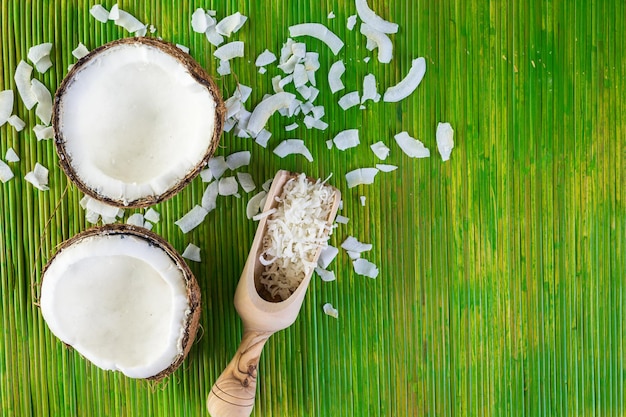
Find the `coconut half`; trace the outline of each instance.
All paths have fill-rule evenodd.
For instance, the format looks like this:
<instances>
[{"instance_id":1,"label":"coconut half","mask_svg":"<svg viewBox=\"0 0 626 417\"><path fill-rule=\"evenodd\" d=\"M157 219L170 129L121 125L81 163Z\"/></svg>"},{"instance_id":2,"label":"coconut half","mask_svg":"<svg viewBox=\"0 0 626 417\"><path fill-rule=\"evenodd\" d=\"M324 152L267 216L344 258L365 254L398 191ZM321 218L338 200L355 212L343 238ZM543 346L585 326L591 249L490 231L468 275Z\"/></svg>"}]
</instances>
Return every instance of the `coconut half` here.
<instances>
[{"instance_id":1,"label":"coconut half","mask_svg":"<svg viewBox=\"0 0 626 417\"><path fill-rule=\"evenodd\" d=\"M86 194L115 206L145 207L162 201L174 195L197 175L216 149L222 132L225 109L219 90L211 78L197 62L174 45L155 39L143 37L122 39L104 45L92 51L73 66L57 91L54 99L53 120L56 147L61 166L71 180Z\"/></svg>"},{"instance_id":2,"label":"coconut half","mask_svg":"<svg viewBox=\"0 0 626 417\"><path fill-rule=\"evenodd\" d=\"M102 369L119 371L131 378L160 379L169 375L181 364L191 348L197 331L200 314L200 292L197 282L185 262L165 240L146 229L122 224L117 224L90 229L64 242L45 267L42 276L40 304L43 317L52 333L95 365Z\"/></svg>"}]
</instances>

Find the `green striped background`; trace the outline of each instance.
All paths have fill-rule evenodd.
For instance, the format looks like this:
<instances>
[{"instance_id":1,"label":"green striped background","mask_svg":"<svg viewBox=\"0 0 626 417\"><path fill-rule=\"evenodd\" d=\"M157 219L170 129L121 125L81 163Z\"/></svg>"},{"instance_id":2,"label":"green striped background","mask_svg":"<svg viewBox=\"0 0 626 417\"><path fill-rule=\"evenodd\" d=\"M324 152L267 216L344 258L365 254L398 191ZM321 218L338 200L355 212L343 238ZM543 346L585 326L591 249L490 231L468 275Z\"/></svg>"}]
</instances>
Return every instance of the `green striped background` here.
<instances>
[{"instance_id":1,"label":"green striped background","mask_svg":"<svg viewBox=\"0 0 626 417\"><path fill-rule=\"evenodd\" d=\"M249 148L254 156L248 169L259 185L278 169L302 170L315 177L334 173L334 183L343 191L348 225L340 227L330 241L337 246L349 233L375 246L367 256L382 270L376 281L355 275L344 252L332 266L339 279L333 283L313 281L297 323L271 338L262 356L255 416L502 416L626 416L625 311L626 170L625 31L626 5L621 1L467 1L369 0L370 7L402 28L393 38L395 59L388 65L362 61L369 53L358 30L346 31L345 19L356 12L352 1L164 1L120 1L121 8L156 26L158 37L190 46L192 55L214 75L217 63L204 36L190 31L190 15L196 7L215 8L220 18L237 10L251 18L231 40L245 40L247 55L232 62L238 81L253 87L252 104L271 91L270 77L280 72L272 65L266 75L257 74L253 59L267 47L277 53L292 23L324 22L347 43L339 56L346 62L345 93L361 87L363 76L370 72L377 76L379 91L401 80L414 57L425 56L429 67L419 90L399 104L369 103L366 110L340 110L324 76L335 57L317 40L305 39L309 50L319 50L322 67L317 76L329 130L283 132L292 121L274 116L268 127L274 134L267 150L225 133L218 155ZM97 369L52 336L35 305L40 269L59 243L88 227L78 203L82 196L60 170L52 142L37 142L31 130L36 116L19 102L14 110L30 127L18 134L8 124L0 129L0 157L12 146L23 160L12 166L17 178L0 186L0 414L4 416L206 416L205 401L211 385L236 350L243 329L231 302L256 226L245 218L246 199L221 198L215 211L193 232L184 236L173 222L202 199L203 185L198 179L174 198L155 207L164 218L154 229L181 251L190 241L202 247L203 263L190 263L203 291L202 334L182 367L163 383L155 385ZM14 88L13 72L32 44L53 41L53 69L34 76L54 90L74 60L70 53L81 40L90 49L128 34L112 23L102 24L89 16L87 1L2 0L0 18L0 89ZM348 190L342 175L351 170L377 163L368 146L382 139L393 151L386 162L399 165L397 172L378 174L375 184ZM403 155L391 138L403 129L423 141L433 154L428 160L412 160ZM313 164L296 155L281 160L270 152L280 139L302 137L316 158ZM456 145L449 162L443 163L437 154L434 133L439 120L453 123ZM360 127L362 145L344 152L326 150L325 141L342 129ZM50 192L39 192L21 179L37 161L50 168ZM324 315L320 306L329 301L339 309L339 321ZM234 90L235 76L217 80L227 98ZM360 206L359 196L367 196L366 207ZM338 18L326 19L331 10Z\"/></svg>"}]
</instances>

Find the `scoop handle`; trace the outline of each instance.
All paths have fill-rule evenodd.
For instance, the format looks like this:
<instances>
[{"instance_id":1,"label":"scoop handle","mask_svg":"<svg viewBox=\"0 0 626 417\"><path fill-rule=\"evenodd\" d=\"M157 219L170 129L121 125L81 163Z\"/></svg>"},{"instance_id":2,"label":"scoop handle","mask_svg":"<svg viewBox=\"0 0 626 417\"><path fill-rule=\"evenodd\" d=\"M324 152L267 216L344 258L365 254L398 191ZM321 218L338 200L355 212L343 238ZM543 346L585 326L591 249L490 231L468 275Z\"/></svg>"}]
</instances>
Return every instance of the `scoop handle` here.
<instances>
[{"instance_id":1,"label":"scoop handle","mask_svg":"<svg viewBox=\"0 0 626 417\"><path fill-rule=\"evenodd\" d=\"M239 347L233 358L214 384L207 400L207 407L211 417L246 417L251 414L255 400L257 380L257 370L260 357L263 347L268 339L273 333L246 329Z\"/></svg>"}]
</instances>

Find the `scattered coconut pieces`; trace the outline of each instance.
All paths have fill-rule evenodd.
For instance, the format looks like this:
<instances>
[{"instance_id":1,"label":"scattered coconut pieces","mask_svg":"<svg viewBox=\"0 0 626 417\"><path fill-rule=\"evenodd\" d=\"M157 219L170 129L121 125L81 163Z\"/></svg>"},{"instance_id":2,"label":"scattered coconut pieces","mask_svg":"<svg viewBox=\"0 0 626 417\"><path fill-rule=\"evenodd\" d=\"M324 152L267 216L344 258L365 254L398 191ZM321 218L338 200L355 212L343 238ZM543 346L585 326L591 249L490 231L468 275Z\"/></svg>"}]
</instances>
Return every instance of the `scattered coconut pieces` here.
<instances>
[{"instance_id":1,"label":"scattered coconut pieces","mask_svg":"<svg viewBox=\"0 0 626 417\"><path fill-rule=\"evenodd\" d=\"M92 6L89 12L94 18L102 23L106 23L109 19L109 12L100 4L94 4L96 5Z\"/></svg>"},{"instance_id":2,"label":"scattered coconut pieces","mask_svg":"<svg viewBox=\"0 0 626 417\"><path fill-rule=\"evenodd\" d=\"M339 99L338 103L340 107L344 110L346 110L352 107L356 106L360 104L360 99L358 91L354 91L346 94Z\"/></svg>"},{"instance_id":3,"label":"scattered coconut pieces","mask_svg":"<svg viewBox=\"0 0 626 417\"><path fill-rule=\"evenodd\" d=\"M349 31L352 31L354 28L357 22L357 15L352 15L348 17L347 20L346 26Z\"/></svg>"},{"instance_id":4,"label":"scattered coconut pieces","mask_svg":"<svg viewBox=\"0 0 626 417\"><path fill-rule=\"evenodd\" d=\"M362 206L365 206L366 204L366 197L364 196L360 196L360 201Z\"/></svg>"},{"instance_id":5,"label":"scattered coconut pieces","mask_svg":"<svg viewBox=\"0 0 626 417\"><path fill-rule=\"evenodd\" d=\"M36 79L32 79L31 84L31 90L35 96L37 103L36 114L39 118L45 125L49 125L51 120L52 114L52 96L50 92L45 85Z\"/></svg>"},{"instance_id":6,"label":"scattered coconut pieces","mask_svg":"<svg viewBox=\"0 0 626 417\"><path fill-rule=\"evenodd\" d=\"M426 148L422 142L418 140L413 138L405 131L404 131L394 136L395 141L398 145L406 155L412 158L425 158L430 156L430 151Z\"/></svg>"},{"instance_id":7,"label":"scattered coconut pieces","mask_svg":"<svg viewBox=\"0 0 626 417\"><path fill-rule=\"evenodd\" d=\"M371 250L373 246L372 244L367 244L360 242L353 236L348 236L340 246L345 250L359 253Z\"/></svg>"},{"instance_id":8,"label":"scattered coconut pieces","mask_svg":"<svg viewBox=\"0 0 626 417\"><path fill-rule=\"evenodd\" d=\"M38 101L31 87L31 77L33 68L22 59L18 64L14 76L16 87L24 105L28 110L32 109Z\"/></svg>"},{"instance_id":9,"label":"scattered coconut pieces","mask_svg":"<svg viewBox=\"0 0 626 417\"><path fill-rule=\"evenodd\" d=\"M80 201L80 206L86 210L86 218L88 222L94 224L98 222L101 217L104 224L108 224L116 222L118 218L124 216L124 210L120 208L109 205L86 195ZM143 227L143 217L140 222L136 222L138 226Z\"/></svg>"},{"instance_id":10,"label":"scattered coconut pieces","mask_svg":"<svg viewBox=\"0 0 626 417\"><path fill-rule=\"evenodd\" d=\"M326 269L338 255L339 249L331 245L328 245L321 250L320 255L318 259L318 266L323 269Z\"/></svg>"},{"instance_id":11,"label":"scattered coconut pieces","mask_svg":"<svg viewBox=\"0 0 626 417\"><path fill-rule=\"evenodd\" d=\"M52 65L50 58L50 54L52 46L52 43L43 43L38 45L32 46L29 50L27 56L30 61L34 64L37 71L41 73L45 73Z\"/></svg>"},{"instance_id":12,"label":"scattered coconut pieces","mask_svg":"<svg viewBox=\"0 0 626 417\"><path fill-rule=\"evenodd\" d=\"M304 143L304 141L299 139L288 139L283 141L275 148L273 152L277 155L282 158L292 154L299 154L304 156L309 162L313 162L313 157L308 149Z\"/></svg>"},{"instance_id":13,"label":"scattered coconut pieces","mask_svg":"<svg viewBox=\"0 0 626 417\"><path fill-rule=\"evenodd\" d=\"M331 303L327 303L323 305L323 310L325 314L332 317L337 319L338 317L338 310L333 307Z\"/></svg>"},{"instance_id":14,"label":"scattered coconut pieces","mask_svg":"<svg viewBox=\"0 0 626 417\"><path fill-rule=\"evenodd\" d=\"M26 125L26 123L20 118L16 115L12 115L7 119L7 123L15 128L16 131L19 132L23 130Z\"/></svg>"},{"instance_id":15,"label":"scattered coconut pieces","mask_svg":"<svg viewBox=\"0 0 626 417\"><path fill-rule=\"evenodd\" d=\"M89 51L85 45L81 42L79 42L78 46L72 51L72 55L76 58L79 59L85 56L89 53Z\"/></svg>"},{"instance_id":16,"label":"scattered coconut pieces","mask_svg":"<svg viewBox=\"0 0 626 417\"><path fill-rule=\"evenodd\" d=\"M261 209L267 195L267 192L264 190L251 197L247 204L246 209L246 214L248 219L252 219Z\"/></svg>"},{"instance_id":17,"label":"scattered coconut pieces","mask_svg":"<svg viewBox=\"0 0 626 417\"><path fill-rule=\"evenodd\" d=\"M258 67L263 67L270 64L275 62L277 59L276 55L267 49L265 49L257 58L254 64Z\"/></svg>"},{"instance_id":18,"label":"scattered coconut pieces","mask_svg":"<svg viewBox=\"0 0 626 417\"><path fill-rule=\"evenodd\" d=\"M370 147L372 151L379 159L384 160L389 156L390 150L382 141L380 141L370 145Z\"/></svg>"},{"instance_id":19,"label":"scattered coconut pieces","mask_svg":"<svg viewBox=\"0 0 626 417\"><path fill-rule=\"evenodd\" d=\"M212 45L217 46L221 45L224 41L224 37L218 33L217 33L214 22L212 23L207 30L206 29L205 35L207 39Z\"/></svg>"},{"instance_id":20,"label":"scattered coconut pieces","mask_svg":"<svg viewBox=\"0 0 626 417\"><path fill-rule=\"evenodd\" d=\"M149 208L144 215L145 220L147 220L153 223L156 223L160 221L160 213L153 209L154 208Z\"/></svg>"},{"instance_id":21,"label":"scattered coconut pieces","mask_svg":"<svg viewBox=\"0 0 626 417\"><path fill-rule=\"evenodd\" d=\"M16 162L20 161L20 159L16 152L15 152L13 148L9 147L11 148L8 148L5 156L5 160L8 162Z\"/></svg>"},{"instance_id":22,"label":"scattered coconut pieces","mask_svg":"<svg viewBox=\"0 0 626 417\"><path fill-rule=\"evenodd\" d=\"M337 215L335 221L339 224L348 224L349 220L350 219L346 217L341 215Z\"/></svg>"},{"instance_id":23,"label":"scattered coconut pieces","mask_svg":"<svg viewBox=\"0 0 626 417\"><path fill-rule=\"evenodd\" d=\"M110 20L113 20L116 25L121 27L128 31L128 32L133 33L137 36L145 36L147 29L147 25L138 20L135 16L123 10L117 8L116 18L111 18L111 14L109 15ZM114 12L112 7L111 12ZM117 7L117 4L114 6L113 7Z\"/></svg>"},{"instance_id":24,"label":"scattered coconut pieces","mask_svg":"<svg viewBox=\"0 0 626 417\"><path fill-rule=\"evenodd\" d=\"M112 6L109 12L108 20L114 20L112 21L119 19L119 7L117 3L116 4Z\"/></svg>"},{"instance_id":25,"label":"scattered coconut pieces","mask_svg":"<svg viewBox=\"0 0 626 417\"><path fill-rule=\"evenodd\" d=\"M225 162L227 166L230 170L235 170L243 166L250 165L251 155L250 151L241 151L237 152L231 154L226 157Z\"/></svg>"},{"instance_id":26,"label":"scattered coconut pieces","mask_svg":"<svg viewBox=\"0 0 626 417\"><path fill-rule=\"evenodd\" d=\"M289 27L289 32L291 37L310 36L320 40L328 46L335 55L337 55L344 45L343 41L335 34L322 24L318 23L306 23L294 25Z\"/></svg>"},{"instance_id":27,"label":"scattered coconut pieces","mask_svg":"<svg viewBox=\"0 0 626 417\"><path fill-rule=\"evenodd\" d=\"M397 84L387 89L383 97L383 101L388 102L397 102L407 97L416 90L424 76L426 71L426 60L422 57L413 60L412 65L406 77Z\"/></svg>"},{"instance_id":28,"label":"scattered coconut pieces","mask_svg":"<svg viewBox=\"0 0 626 417\"><path fill-rule=\"evenodd\" d=\"M144 216L140 213L135 213L128 217L126 223L132 225L139 227L143 227L144 225Z\"/></svg>"},{"instance_id":29,"label":"scattered coconut pieces","mask_svg":"<svg viewBox=\"0 0 626 417\"><path fill-rule=\"evenodd\" d=\"M176 44L176 47L183 51L184 52L188 54L189 54L190 50L190 48L184 45L180 44Z\"/></svg>"},{"instance_id":30,"label":"scattered coconut pieces","mask_svg":"<svg viewBox=\"0 0 626 417\"><path fill-rule=\"evenodd\" d=\"M232 73L231 72L230 62L226 60L220 60L220 63L217 69L218 74L222 76L228 75Z\"/></svg>"},{"instance_id":31,"label":"scattered coconut pieces","mask_svg":"<svg viewBox=\"0 0 626 417\"><path fill-rule=\"evenodd\" d=\"M24 178L26 181L30 183L38 189L42 191L46 191L49 190L48 183L48 169L36 162L34 169L26 174Z\"/></svg>"},{"instance_id":32,"label":"scattered coconut pieces","mask_svg":"<svg viewBox=\"0 0 626 417\"><path fill-rule=\"evenodd\" d=\"M204 220L208 212L206 209L199 205L195 205L191 210L180 219L174 223L180 228L182 232L186 234L191 230L200 225Z\"/></svg>"},{"instance_id":33,"label":"scattered coconut pieces","mask_svg":"<svg viewBox=\"0 0 626 417\"><path fill-rule=\"evenodd\" d=\"M366 0L355 0L356 9L358 15L361 20L375 29L383 33L389 34L393 33L397 33L399 27L398 24L390 22L385 20L379 16L373 11L369 7Z\"/></svg>"},{"instance_id":34,"label":"scattered coconut pieces","mask_svg":"<svg viewBox=\"0 0 626 417\"><path fill-rule=\"evenodd\" d=\"M191 243L189 243L181 255L183 258L188 259L192 261L199 262L201 262L201 257L200 253L201 249L197 246Z\"/></svg>"},{"instance_id":35,"label":"scattered coconut pieces","mask_svg":"<svg viewBox=\"0 0 626 417\"><path fill-rule=\"evenodd\" d=\"M367 100L371 100L375 102L380 102L381 95L377 93L376 82L375 76L372 74L368 74L364 77L363 86L363 94L361 98L361 104L365 103Z\"/></svg>"},{"instance_id":36,"label":"scattered coconut pieces","mask_svg":"<svg viewBox=\"0 0 626 417\"><path fill-rule=\"evenodd\" d=\"M328 282L335 281L336 277L334 271L329 271L325 269L319 268L321 267L316 267L314 270L320 277L324 282Z\"/></svg>"},{"instance_id":37,"label":"scattered coconut pieces","mask_svg":"<svg viewBox=\"0 0 626 417\"><path fill-rule=\"evenodd\" d=\"M214 181L207 186L203 195L201 205L208 212L210 212L216 208L217 204L216 204L219 191L219 181Z\"/></svg>"},{"instance_id":38,"label":"scattered coconut pieces","mask_svg":"<svg viewBox=\"0 0 626 417\"><path fill-rule=\"evenodd\" d=\"M272 133L265 129L262 129L256 136L255 141L256 143L264 148L266 148L270 138L271 138Z\"/></svg>"},{"instance_id":39,"label":"scattered coconut pieces","mask_svg":"<svg viewBox=\"0 0 626 417\"><path fill-rule=\"evenodd\" d=\"M348 172L345 176L347 182L348 188L352 188L358 185L364 184L365 185L373 183L376 175L379 171L377 168L361 168Z\"/></svg>"},{"instance_id":40,"label":"scattered coconut pieces","mask_svg":"<svg viewBox=\"0 0 626 417\"><path fill-rule=\"evenodd\" d=\"M14 94L12 90L5 90L0 92L0 126L4 125L8 120L11 115L13 110L14 100Z\"/></svg>"},{"instance_id":41,"label":"scattered coconut pieces","mask_svg":"<svg viewBox=\"0 0 626 417\"><path fill-rule=\"evenodd\" d=\"M378 53L377 58L380 63L389 63L393 56L393 44L386 34L375 29L366 23L363 23L360 27L360 33L364 35L368 39L369 51L378 48Z\"/></svg>"},{"instance_id":42,"label":"scattered coconut pieces","mask_svg":"<svg viewBox=\"0 0 626 417\"><path fill-rule=\"evenodd\" d=\"M334 19L336 16L333 11L330 11L327 17L329 19Z\"/></svg>"},{"instance_id":43,"label":"scattered coconut pieces","mask_svg":"<svg viewBox=\"0 0 626 417\"><path fill-rule=\"evenodd\" d=\"M298 128L298 123L294 123L296 122L293 123L289 125L285 126L285 131L292 131Z\"/></svg>"},{"instance_id":44,"label":"scattered coconut pieces","mask_svg":"<svg viewBox=\"0 0 626 417\"><path fill-rule=\"evenodd\" d=\"M37 124L33 129L34 132L38 141L52 139L54 136L54 131L52 126L45 126Z\"/></svg>"},{"instance_id":45,"label":"scattered coconut pieces","mask_svg":"<svg viewBox=\"0 0 626 417\"><path fill-rule=\"evenodd\" d=\"M379 271L376 265L369 261L362 258L360 258L353 261L353 267L355 272L359 275L365 276L374 279L379 275Z\"/></svg>"},{"instance_id":46,"label":"scattered coconut pieces","mask_svg":"<svg viewBox=\"0 0 626 417\"><path fill-rule=\"evenodd\" d=\"M199 175L201 178L202 182L206 183L210 183L213 179L213 175L210 169L205 169L201 171Z\"/></svg>"},{"instance_id":47,"label":"scattered coconut pieces","mask_svg":"<svg viewBox=\"0 0 626 417\"><path fill-rule=\"evenodd\" d=\"M380 170L382 172L390 172L396 170L398 167L394 165L380 164L376 164L376 168Z\"/></svg>"},{"instance_id":48,"label":"scattered coconut pieces","mask_svg":"<svg viewBox=\"0 0 626 417\"><path fill-rule=\"evenodd\" d=\"M224 177L219 180L218 190L218 194L222 196L227 196L236 195L238 191L238 184L236 178L231 176L232 177Z\"/></svg>"},{"instance_id":49,"label":"scattered coconut pieces","mask_svg":"<svg viewBox=\"0 0 626 417\"><path fill-rule=\"evenodd\" d=\"M208 162L208 167L212 174L213 178L219 179L228 168L224 156L218 156L216 157L211 157Z\"/></svg>"},{"instance_id":50,"label":"scattered coconut pieces","mask_svg":"<svg viewBox=\"0 0 626 417\"><path fill-rule=\"evenodd\" d=\"M251 115L247 126L247 130L254 135L258 134L273 114L280 109L289 108L290 105L296 98L294 94L285 92L279 92L264 99L256 106Z\"/></svg>"},{"instance_id":51,"label":"scattered coconut pieces","mask_svg":"<svg viewBox=\"0 0 626 417\"><path fill-rule=\"evenodd\" d=\"M14 175L11 169L5 162L0 160L0 180L2 183L6 183L14 177Z\"/></svg>"},{"instance_id":52,"label":"scattered coconut pieces","mask_svg":"<svg viewBox=\"0 0 626 417\"><path fill-rule=\"evenodd\" d=\"M359 139L359 133L358 129L349 129L339 132L333 139L333 143L339 150L343 151L350 148L358 146L360 142Z\"/></svg>"},{"instance_id":53,"label":"scattered coconut pieces","mask_svg":"<svg viewBox=\"0 0 626 417\"><path fill-rule=\"evenodd\" d=\"M205 11L201 8L197 8L192 14L191 23L192 30L197 33L205 33L209 27L209 23L208 16Z\"/></svg>"},{"instance_id":54,"label":"scattered coconut pieces","mask_svg":"<svg viewBox=\"0 0 626 417\"><path fill-rule=\"evenodd\" d=\"M219 59L223 61L227 61L233 58L240 57L244 57L244 42L240 41L233 41L221 46L214 52L214 56Z\"/></svg>"},{"instance_id":55,"label":"scattered coconut pieces","mask_svg":"<svg viewBox=\"0 0 626 417\"><path fill-rule=\"evenodd\" d=\"M247 193L253 191L256 187L256 185L250 173L237 173L237 179L243 190Z\"/></svg>"},{"instance_id":56,"label":"scattered coconut pieces","mask_svg":"<svg viewBox=\"0 0 626 417\"><path fill-rule=\"evenodd\" d=\"M345 88L341 78L345 72L345 66L343 61L339 60L332 64L329 70L328 75L328 80L331 91L333 94Z\"/></svg>"},{"instance_id":57,"label":"scattered coconut pieces","mask_svg":"<svg viewBox=\"0 0 626 417\"><path fill-rule=\"evenodd\" d=\"M325 130L328 128L328 124L325 122L321 120L316 119L313 117L307 115L304 119L304 123L307 128L310 129L314 128L320 130Z\"/></svg>"},{"instance_id":58,"label":"scattered coconut pieces","mask_svg":"<svg viewBox=\"0 0 626 417\"><path fill-rule=\"evenodd\" d=\"M215 26L216 32L227 37L230 37L232 33L236 32L244 25L247 20L246 16L242 15L238 12L235 13L224 18Z\"/></svg>"},{"instance_id":59,"label":"scattered coconut pieces","mask_svg":"<svg viewBox=\"0 0 626 417\"><path fill-rule=\"evenodd\" d=\"M449 161L451 153L454 146L454 141L453 139L454 131L449 123L438 123L436 134L436 139L439 152L443 161Z\"/></svg>"}]
</instances>

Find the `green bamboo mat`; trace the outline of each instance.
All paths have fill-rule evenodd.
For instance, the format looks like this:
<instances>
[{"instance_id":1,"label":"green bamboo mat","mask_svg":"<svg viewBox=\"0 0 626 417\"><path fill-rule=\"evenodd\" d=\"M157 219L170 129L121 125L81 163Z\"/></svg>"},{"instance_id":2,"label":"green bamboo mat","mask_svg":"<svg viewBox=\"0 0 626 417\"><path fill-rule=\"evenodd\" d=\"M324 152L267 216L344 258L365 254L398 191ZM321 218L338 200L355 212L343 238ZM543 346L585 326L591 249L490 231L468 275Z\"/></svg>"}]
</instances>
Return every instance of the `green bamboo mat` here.
<instances>
[{"instance_id":1,"label":"green bamboo mat","mask_svg":"<svg viewBox=\"0 0 626 417\"><path fill-rule=\"evenodd\" d=\"M217 63L204 36L190 31L190 15L196 7L215 8L221 17L238 10L250 19L231 40L245 40L246 57L233 60L232 68L240 82L253 87L252 104L271 91L270 77L279 73L273 65L265 75L257 74L253 61L266 47L278 54L292 23L325 22L347 43L339 55L346 63L345 92L361 88L363 76L370 72L377 76L379 91L403 78L413 58L426 56L428 71L419 89L401 104L377 103L342 111L328 88L325 73L335 58L321 42L305 38L308 50L320 51L319 102L325 106L328 131L283 131L291 121L275 116L268 125L273 134L268 150L225 133L218 155L249 149L254 156L248 170L259 184L282 168L324 177L332 172L334 184L342 190L348 225L340 226L330 241L336 246L350 234L375 246L367 255L382 271L376 280L355 275L345 252L332 264L338 281L329 283L313 280L297 323L269 340L261 360L255 416L463 416L470 415L621 416L626 414L625 284L626 278L626 185L625 10L624 1L395 1L369 0L370 7L401 26L393 36L394 58L390 65L380 65L357 30L347 31L345 18L357 12L352 1L120 1L120 7L157 28L155 36L191 47L191 54L214 75ZM183 367L157 386L96 369L50 334L35 303L40 270L60 242L89 227L78 203L82 195L63 175L51 141L37 142L31 130L36 116L19 101L13 110L29 124L20 134L7 125L0 128L0 158L12 146L22 159L12 166L17 178L0 186L0 323L0 414L4 416L206 416L205 400L212 384L236 350L243 328L231 302L256 226L244 217L248 196L221 198L215 211L193 232L184 236L173 223L202 198L203 186L199 178L174 198L155 207L164 217L154 228L181 252L190 241L202 247L203 263L190 263L202 289L203 307L200 336ZM90 17L88 1L2 0L0 20L0 89L14 89L13 72L32 44L53 41L53 69L36 77L54 90L74 60L70 53L81 41L90 49L128 34L111 22L103 24ZM368 146L381 139L393 150L386 163L399 165L398 171L378 174L375 184L347 189L344 173L378 163ZM313 164L296 155L281 160L270 151L280 139L302 137L316 158ZM405 157L392 139L404 129L431 149L432 158L417 160ZM456 146L449 162L442 162L436 150L435 131L438 121L448 121L454 126ZM344 152L326 150L325 141L342 129L360 128L362 145ZM21 179L38 161L50 169L50 192L40 192ZM217 80L227 98L233 92L235 76ZM320 306L329 301L339 310L339 320L324 315ZM358 197L368 197L363 208Z\"/></svg>"}]
</instances>

